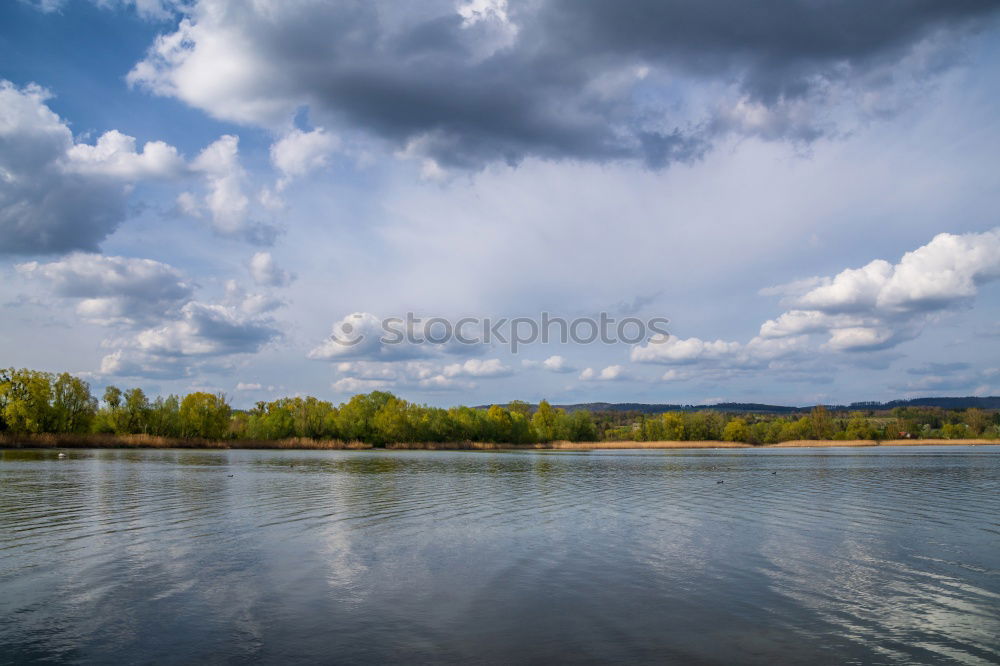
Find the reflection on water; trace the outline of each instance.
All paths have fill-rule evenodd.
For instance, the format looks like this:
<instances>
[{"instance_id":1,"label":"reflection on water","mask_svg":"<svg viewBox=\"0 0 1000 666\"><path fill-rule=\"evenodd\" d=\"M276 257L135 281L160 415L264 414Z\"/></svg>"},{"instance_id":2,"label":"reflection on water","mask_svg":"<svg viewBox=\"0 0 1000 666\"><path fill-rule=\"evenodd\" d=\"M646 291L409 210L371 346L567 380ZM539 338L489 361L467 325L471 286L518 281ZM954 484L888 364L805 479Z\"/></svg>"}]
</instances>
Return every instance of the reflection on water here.
<instances>
[{"instance_id":1,"label":"reflection on water","mask_svg":"<svg viewBox=\"0 0 1000 666\"><path fill-rule=\"evenodd\" d=\"M590 452L72 451L61 461L53 451L0 451L0 661L191 663L263 660L495 662L598 661L662 662L997 663L1000 655L1000 448Z\"/></svg>"}]
</instances>

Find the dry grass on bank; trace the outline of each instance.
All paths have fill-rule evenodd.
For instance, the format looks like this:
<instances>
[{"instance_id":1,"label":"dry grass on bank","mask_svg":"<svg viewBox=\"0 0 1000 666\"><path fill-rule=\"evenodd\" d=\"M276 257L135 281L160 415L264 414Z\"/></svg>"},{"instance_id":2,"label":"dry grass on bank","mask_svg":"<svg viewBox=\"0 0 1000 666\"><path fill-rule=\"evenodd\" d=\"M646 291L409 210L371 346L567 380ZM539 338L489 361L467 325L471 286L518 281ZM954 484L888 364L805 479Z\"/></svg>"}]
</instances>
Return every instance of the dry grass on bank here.
<instances>
[{"instance_id":1,"label":"dry grass on bank","mask_svg":"<svg viewBox=\"0 0 1000 666\"><path fill-rule=\"evenodd\" d=\"M739 442L713 441L605 441L581 442L559 441L529 444L511 444L469 441L451 442L411 442L386 444L388 450L564 450L639 449L714 449L914 446L1000 445L1000 440L980 439L901 439L877 442L870 440L798 440L766 445L755 445ZM0 433L0 448L110 448L253 449L316 450L355 450L372 449L372 445L360 441L318 440L307 438L291 438L279 440L212 440L196 438L171 438L146 435L79 434L20 434Z\"/></svg>"},{"instance_id":2,"label":"dry grass on bank","mask_svg":"<svg viewBox=\"0 0 1000 666\"><path fill-rule=\"evenodd\" d=\"M138 434L134 435L90 434L18 434L0 433L0 447L7 448L171 448L194 449L308 449L321 450L370 449L371 445L357 441L329 440L318 440L306 438L292 438L277 440L213 440L197 438L172 438Z\"/></svg>"},{"instance_id":3,"label":"dry grass on bank","mask_svg":"<svg viewBox=\"0 0 1000 666\"><path fill-rule=\"evenodd\" d=\"M747 443L709 440L697 441L609 441L587 442L556 441L543 446L542 448L587 450L596 449L673 449L677 448L722 449L749 448L753 446Z\"/></svg>"},{"instance_id":4,"label":"dry grass on bank","mask_svg":"<svg viewBox=\"0 0 1000 666\"><path fill-rule=\"evenodd\" d=\"M871 440L797 440L767 445L766 448L814 447L853 447L892 446L941 446L996 445L1000 444L1000 440L978 439L895 439L878 442Z\"/></svg>"}]
</instances>

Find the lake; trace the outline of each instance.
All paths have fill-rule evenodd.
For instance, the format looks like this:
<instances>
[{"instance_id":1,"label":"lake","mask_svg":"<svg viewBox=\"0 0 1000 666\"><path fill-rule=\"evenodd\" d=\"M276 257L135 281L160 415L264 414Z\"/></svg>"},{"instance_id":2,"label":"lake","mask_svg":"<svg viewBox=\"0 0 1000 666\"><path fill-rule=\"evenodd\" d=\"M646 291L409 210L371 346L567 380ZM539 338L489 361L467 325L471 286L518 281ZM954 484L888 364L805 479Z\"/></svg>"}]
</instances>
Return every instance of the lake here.
<instances>
[{"instance_id":1,"label":"lake","mask_svg":"<svg viewBox=\"0 0 1000 666\"><path fill-rule=\"evenodd\" d=\"M1000 446L842 449L491 452L71 450L60 460L55 451L0 450L0 661L7 663L245 663L511 662L750 663L1000 663Z\"/></svg>"}]
</instances>

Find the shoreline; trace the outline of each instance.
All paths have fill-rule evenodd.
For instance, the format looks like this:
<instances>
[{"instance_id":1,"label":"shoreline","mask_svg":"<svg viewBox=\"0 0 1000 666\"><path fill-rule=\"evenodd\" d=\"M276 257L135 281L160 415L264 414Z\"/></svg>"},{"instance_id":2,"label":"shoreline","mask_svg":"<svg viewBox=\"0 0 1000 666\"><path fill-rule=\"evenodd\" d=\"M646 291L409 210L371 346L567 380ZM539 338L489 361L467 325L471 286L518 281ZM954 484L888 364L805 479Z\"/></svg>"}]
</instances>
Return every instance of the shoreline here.
<instances>
[{"instance_id":1,"label":"shoreline","mask_svg":"<svg viewBox=\"0 0 1000 666\"><path fill-rule=\"evenodd\" d=\"M601 450L734 449L830 448L949 446L1000 446L1000 439L900 439L877 442L872 440L796 440L772 444L754 444L711 440L699 441L604 441L582 442L557 441L528 444L516 444L466 441L458 442L420 442L392 443L380 448L360 441L320 440L297 438L278 440L214 440L158 437L146 435L72 434L30 434L22 435L0 434L0 449L49 449L68 448L145 449L193 449L216 450L236 449L287 450L431 450L453 451L460 450L485 451L518 450L574 450L578 451Z\"/></svg>"}]
</instances>

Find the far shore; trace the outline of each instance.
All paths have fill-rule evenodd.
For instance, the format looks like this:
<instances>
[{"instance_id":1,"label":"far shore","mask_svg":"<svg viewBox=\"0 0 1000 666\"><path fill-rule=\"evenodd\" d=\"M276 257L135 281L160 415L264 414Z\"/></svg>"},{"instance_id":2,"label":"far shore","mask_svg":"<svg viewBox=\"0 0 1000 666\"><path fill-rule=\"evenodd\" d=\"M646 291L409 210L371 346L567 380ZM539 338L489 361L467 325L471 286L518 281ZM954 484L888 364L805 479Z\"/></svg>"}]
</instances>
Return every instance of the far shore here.
<instances>
[{"instance_id":1,"label":"far shore","mask_svg":"<svg viewBox=\"0 0 1000 666\"><path fill-rule=\"evenodd\" d=\"M740 442L716 441L600 441L580 442L560 441L526 444L463 441L457 442L414 442L385 444L384 450L534 450L669 449L760 449L783 448L955 446L1000 445L999 439L895 439L878 442L871 440L800 440L758 445ZM19 434L1 433L0 448L18 449L27 448L190 449L333 450L366 450L377 448L366 442L301 438L275 440L212 440L189 438L171 438L141 435L79 434Z\"/></svg>"}]
</instances>

